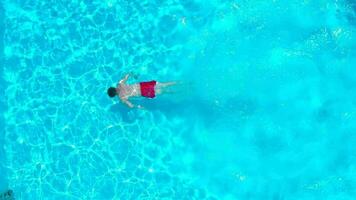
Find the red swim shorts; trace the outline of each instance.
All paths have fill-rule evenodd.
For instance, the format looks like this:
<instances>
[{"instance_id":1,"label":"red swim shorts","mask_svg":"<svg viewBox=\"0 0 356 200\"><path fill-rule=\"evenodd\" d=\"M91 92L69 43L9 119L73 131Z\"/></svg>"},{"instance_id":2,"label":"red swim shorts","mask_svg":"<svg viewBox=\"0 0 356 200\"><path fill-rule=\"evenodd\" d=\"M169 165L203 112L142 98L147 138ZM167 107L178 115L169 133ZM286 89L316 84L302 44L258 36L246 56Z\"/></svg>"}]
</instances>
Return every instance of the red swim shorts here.
<instances>
[{"instance_id":1,"label":"red swim shorts","mask_svg":"<svg viewBox=\"0 0 356 200\"><path fill-rule=\"evenodd\" d=\"M140 82L140 86L141 94L142 96L150 98L154 98L155 96L155 89L156 81L152 80L154 81L144 82Z\"/></svg>"}]
</instances>

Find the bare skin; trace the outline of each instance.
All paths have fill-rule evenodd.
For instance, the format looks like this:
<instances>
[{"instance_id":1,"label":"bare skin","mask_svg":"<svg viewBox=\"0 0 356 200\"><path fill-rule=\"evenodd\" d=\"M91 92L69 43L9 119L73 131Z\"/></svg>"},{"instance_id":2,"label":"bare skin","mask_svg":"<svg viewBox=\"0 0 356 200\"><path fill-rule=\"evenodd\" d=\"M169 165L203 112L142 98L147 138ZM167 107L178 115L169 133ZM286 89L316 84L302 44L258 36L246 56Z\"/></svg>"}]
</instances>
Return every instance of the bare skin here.
<instances>
[{"instance_id":1,"label":"bare skin","mask_svg":"<svg viewBox=\"0 0 356 200\"><path fill-rule=\"evenodd\" d=\"M131 102L129 100L130 97L140 97L141 95L140 85L139 83L131 84L126 84L126 83L130 76L128 73L124 78L120 80L116 88L116 92L121 102L131 108L137 107L138 108L144 108L140 105L135 105ZM155 86L155 91L156 95L158 95L164 93L166 87L171 86L177 84L177 82L157 82Z\"/></svg>"}]
</instances>

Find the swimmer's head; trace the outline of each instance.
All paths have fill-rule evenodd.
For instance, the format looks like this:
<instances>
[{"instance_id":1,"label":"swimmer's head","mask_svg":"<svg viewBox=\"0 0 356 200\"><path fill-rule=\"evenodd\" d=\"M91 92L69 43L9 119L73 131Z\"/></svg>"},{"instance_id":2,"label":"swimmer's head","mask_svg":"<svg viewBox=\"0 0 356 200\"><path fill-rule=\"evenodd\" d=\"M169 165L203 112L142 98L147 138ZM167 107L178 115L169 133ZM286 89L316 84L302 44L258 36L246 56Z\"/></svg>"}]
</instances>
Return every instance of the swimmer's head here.
<instances>
[{"instance_id":1,"label":"swimmer's head","mask_svg":"<svg viewBox=\"0 0 356 200\"><path fill-rule=\"evenodd\" d=\"M107 92L108 96L112 98L116 96L116 88L112 87L108 88Z\"/></svg>"}]
</instances>

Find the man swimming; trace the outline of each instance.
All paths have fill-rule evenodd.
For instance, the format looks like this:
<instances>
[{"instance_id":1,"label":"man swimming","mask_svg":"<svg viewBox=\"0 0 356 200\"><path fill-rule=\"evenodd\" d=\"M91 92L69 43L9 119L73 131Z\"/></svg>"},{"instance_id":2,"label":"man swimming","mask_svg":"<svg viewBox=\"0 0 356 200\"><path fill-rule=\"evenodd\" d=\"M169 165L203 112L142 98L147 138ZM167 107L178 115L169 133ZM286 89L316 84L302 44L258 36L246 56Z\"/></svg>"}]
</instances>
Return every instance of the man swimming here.
<instances>
[{"instance_id":1,"label":"man swimming","mask_svg":"<svg viewBox=\"0 0 356 200\"><path fill-rule=\"evenodd\" d=\"M121 80L120 80L116 88L112 87L108 88L107 92L109 97L113 98L117 95L121 101L121 102L125 104L129 107L132 108L136 107L139 108L143 108L142 106L138 105L137 106L130 102L129 99L131 97L137 97L142 96L148 98L154 98L156 95L161 94L164 92L166 87L171 86L176 84L178 82L158 82L154 80L146 82L142 82L133 84L126 84L127 81L130 75L128 74Z\"/></svg>"}]
</instances>

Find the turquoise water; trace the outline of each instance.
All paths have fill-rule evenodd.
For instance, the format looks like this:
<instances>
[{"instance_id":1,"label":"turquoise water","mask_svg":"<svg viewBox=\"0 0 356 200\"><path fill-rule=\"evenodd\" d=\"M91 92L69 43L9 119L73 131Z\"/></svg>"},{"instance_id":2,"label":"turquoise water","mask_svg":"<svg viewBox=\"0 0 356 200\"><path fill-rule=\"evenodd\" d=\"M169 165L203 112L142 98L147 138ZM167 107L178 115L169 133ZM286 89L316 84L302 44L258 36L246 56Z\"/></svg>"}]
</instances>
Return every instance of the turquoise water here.
<instances>
[{"instance_id":1,"label":"turquoise water","mask_svg":"<svg viewBox=\"0 0 356 200\"><path fill-rule=\"evenodd\" d=\"M168 0L37 1L5 0L1 2L5 12L2 21L4 27L2 73L1 87L5 90L0 109L3 113L0 157L1 186L5 189L12 189L17 199L227 199L354 199L356 192L356 5L353 0L258 0L208 0L204 1ZM153 100L144 99L133 101L145 106L146 110L130 110L107 96L106 89L116 83L127 71L139 75L134 82L154 79L160 81L181 80L187 85L175 94L168 94Z\"/></svg>"}]
</instances>

